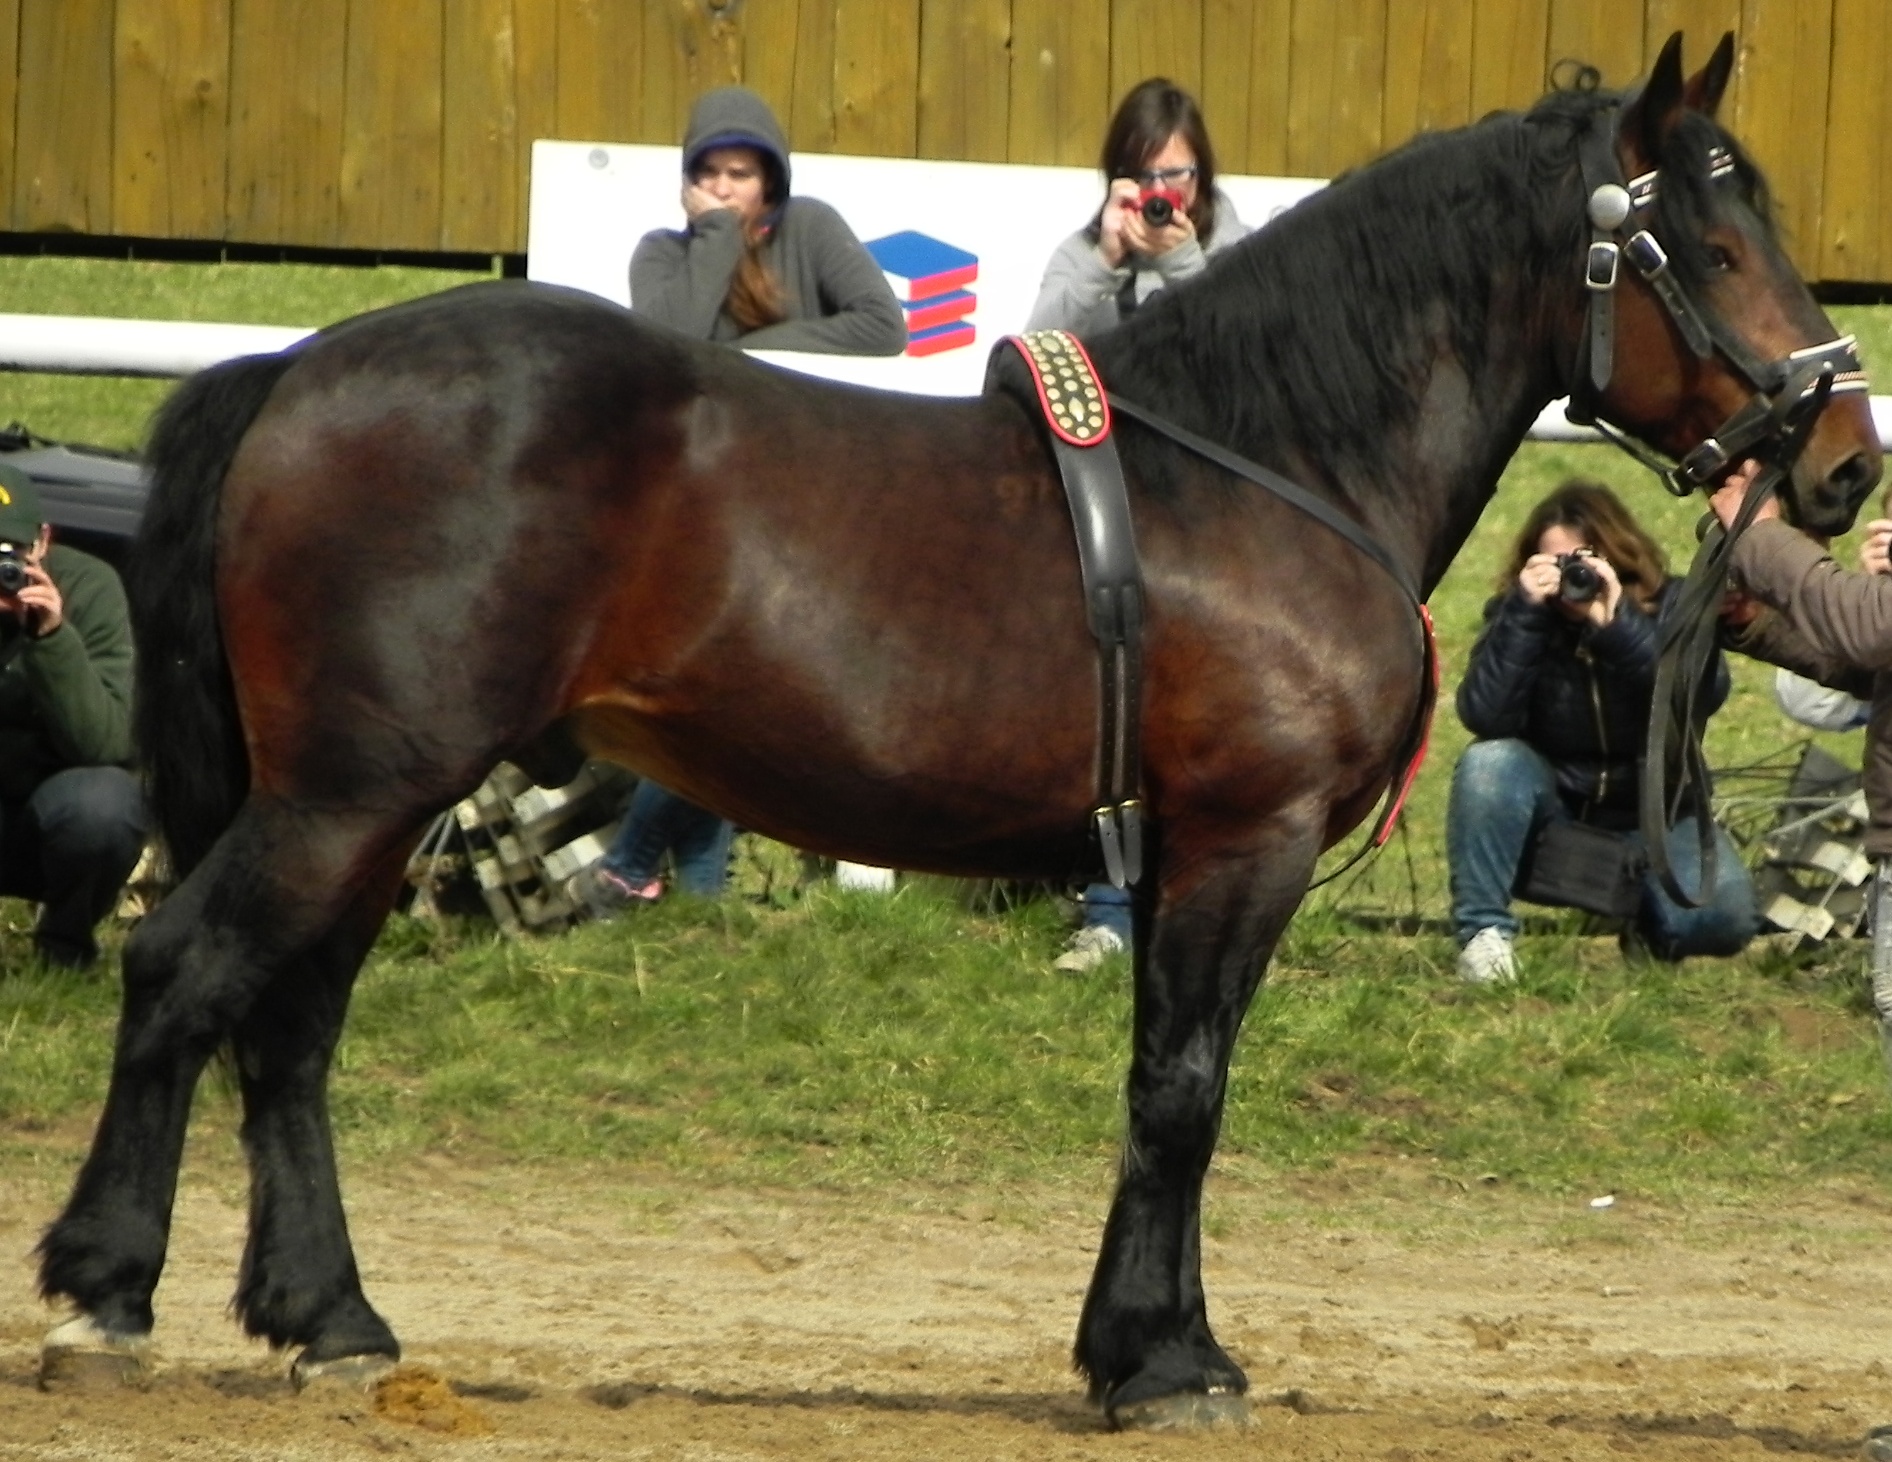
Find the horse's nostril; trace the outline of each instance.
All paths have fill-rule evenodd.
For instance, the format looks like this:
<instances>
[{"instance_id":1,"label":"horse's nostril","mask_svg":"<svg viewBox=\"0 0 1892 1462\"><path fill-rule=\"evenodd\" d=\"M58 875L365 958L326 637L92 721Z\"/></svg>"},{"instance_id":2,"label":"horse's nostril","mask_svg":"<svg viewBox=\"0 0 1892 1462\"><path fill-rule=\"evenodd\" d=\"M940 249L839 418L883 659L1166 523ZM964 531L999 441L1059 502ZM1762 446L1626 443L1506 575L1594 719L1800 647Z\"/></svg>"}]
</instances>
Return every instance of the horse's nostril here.
<instances>
[{"instance_id":1,"label":"horse's nostril","mask_svg":"<svg viewBox=\"0 0 1892 1462\"><path fill-rule=\"evenodd\" d=\"M1827 486L1850 506L1858 504L1879 480L1880 468L1877 455L1861 451L1853 454L1828 474Z\"/></svg>"}]
</instances>

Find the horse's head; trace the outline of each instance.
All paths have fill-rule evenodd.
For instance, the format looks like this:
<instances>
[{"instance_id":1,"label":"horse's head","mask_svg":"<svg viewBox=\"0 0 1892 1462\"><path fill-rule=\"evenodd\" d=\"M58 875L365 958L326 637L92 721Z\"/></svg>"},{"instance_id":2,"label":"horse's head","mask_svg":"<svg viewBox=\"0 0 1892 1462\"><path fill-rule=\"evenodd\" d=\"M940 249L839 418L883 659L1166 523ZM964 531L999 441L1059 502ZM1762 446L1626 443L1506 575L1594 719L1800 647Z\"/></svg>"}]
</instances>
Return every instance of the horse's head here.
<instances>
[{"instance_id":1,"label":"horse's head","mask_svg":"<svg viewBox=\"0 0 1892 1462\"><path fill-rule=\"evenodd\" d=\"M1707 67L1690 79L1682 77L1679 32L1665 46L1646 84L1617 111L1603 112L1579 147L1589 218L1585 334L1573 399L1581 410L1681 460L1672 480L1682 492L1712 484L1741 456L1786 455L1788 442L1801 444L1782 492L1789 516L1811 532L1844 532L1881 474L1881 453L1864 380L1850 336L1842 341L1781 248L1772 225L1763 179L1739 146L1713 119L1733 66L1733 36L1725 35Z\"/></svg>"}]
</instances>

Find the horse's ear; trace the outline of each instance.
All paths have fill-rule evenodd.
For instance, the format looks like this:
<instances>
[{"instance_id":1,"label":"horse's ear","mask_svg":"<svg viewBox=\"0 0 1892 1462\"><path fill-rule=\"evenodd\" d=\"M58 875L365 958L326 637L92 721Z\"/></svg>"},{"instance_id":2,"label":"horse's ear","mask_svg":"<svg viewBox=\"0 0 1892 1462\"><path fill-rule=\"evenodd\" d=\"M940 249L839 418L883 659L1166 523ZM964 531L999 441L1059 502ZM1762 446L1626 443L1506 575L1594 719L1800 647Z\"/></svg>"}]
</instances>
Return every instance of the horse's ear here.
<instances>
[{"instance_id":1,"label":"horse's ear","mask_svg":"<svg viewBox=\"0 0 1892 1462\"><path fill-rule=\"evenodd\" d=\"M1715 115L1733 71L1735 56L1735 45L1733 31L1725 32L1711 59L1704 69L1688 80L1683 91L1686 105L1711 117Z\"/></svg>"},{"instance_id":2,"label":"horse's ear","mask_svg":"<svg viewBox=\"0 0 1892 1462\"><path fill-rule=\"evenodd\" d=\"M1681 59L1682 32L1678 31L1671 35L1661 52L1649 77L1625 108L1620 131L1647 163L1653 164L1660 159L1664 140L1685 106Z\"/></svg>"}]
</instances>

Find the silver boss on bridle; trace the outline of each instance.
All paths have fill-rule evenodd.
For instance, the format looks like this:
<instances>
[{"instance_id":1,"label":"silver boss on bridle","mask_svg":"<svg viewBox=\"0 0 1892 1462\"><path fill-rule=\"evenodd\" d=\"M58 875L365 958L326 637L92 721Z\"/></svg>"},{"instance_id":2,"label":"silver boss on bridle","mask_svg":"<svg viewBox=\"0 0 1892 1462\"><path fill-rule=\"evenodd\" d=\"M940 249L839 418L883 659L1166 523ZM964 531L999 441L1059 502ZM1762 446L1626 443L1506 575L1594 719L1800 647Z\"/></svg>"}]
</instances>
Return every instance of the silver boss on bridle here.
<instances>
[{"instance_id":1,"label":"silver boss on bridle","mask_svg":"<svg viewBox=\"0 0 1892 1462\"><path fill-rule=\"evenodd\" d=\"M1765 443L1776 444L1769 458L1783 471L1792 465L1831 395L1869 390L1853 335L1801 349L1774 360L1762 360L1718 315L1693 301L1671 269L1668 253L1641 221L1655 202L1659 179L1656 169L1625 182L1616 149L1615 108L1597 117L1578 145L1592 239L1586 256L1587 320L1570 394L1569 419L1592 426L1657 474L1672 493L1685 497L1715 481L1732 463ZM1650 287L1695 355L1705 360L1718 353L1757 393L1678 463L1667 462L1598 414L1597 405L1614 372L1615 292L1625 260ZM1709 153L1711 181L1732 175L1736 163L1727 149L1716 145Z\"/></svg>"}]
</instances>

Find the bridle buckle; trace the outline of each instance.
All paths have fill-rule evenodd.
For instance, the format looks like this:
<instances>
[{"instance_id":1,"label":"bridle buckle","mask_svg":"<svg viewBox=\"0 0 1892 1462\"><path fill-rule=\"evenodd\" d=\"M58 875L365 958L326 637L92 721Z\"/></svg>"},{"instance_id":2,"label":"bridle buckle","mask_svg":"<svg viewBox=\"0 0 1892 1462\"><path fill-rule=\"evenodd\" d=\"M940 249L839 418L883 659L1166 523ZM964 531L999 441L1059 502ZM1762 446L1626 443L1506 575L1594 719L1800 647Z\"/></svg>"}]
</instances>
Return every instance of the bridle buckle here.
<instances>
[{"instance_id":1,"label":"bridle buckle","mask_svg":"<svg viewBox=\"0 0 1892 1462\"><path fill-rule=\"evenodd\" d=\"M1586 263L1585 280L1587 286L1591 291L1606 292L1613 290L1617 282L1621 250L1616 243L1600 239L1590 245Z\"/></svg>"}]
</instances>

